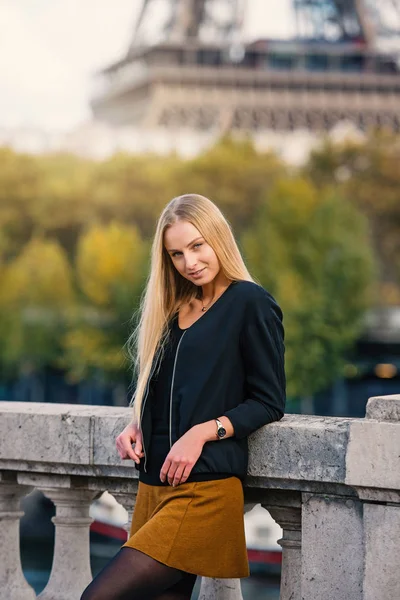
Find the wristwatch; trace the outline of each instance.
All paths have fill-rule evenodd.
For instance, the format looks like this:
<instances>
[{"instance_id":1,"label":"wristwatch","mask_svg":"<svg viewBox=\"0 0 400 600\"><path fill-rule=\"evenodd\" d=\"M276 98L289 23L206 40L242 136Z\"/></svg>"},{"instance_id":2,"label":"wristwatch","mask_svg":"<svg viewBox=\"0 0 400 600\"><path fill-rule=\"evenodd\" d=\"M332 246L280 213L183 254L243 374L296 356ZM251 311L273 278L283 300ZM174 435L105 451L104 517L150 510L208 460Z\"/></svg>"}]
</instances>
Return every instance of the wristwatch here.
<instances>
[{"instance_id":1,"label":"wristwatch","mask_svg":"<svg viewBox=\"0 0 400 600\"><path fill-rule=\"evenodd\" d=\"M215 420L215 421L217 425L217 435L219 440L222 439L226 436L226 430L220 420L216 419Z\"/></svg>"}]
</instances>

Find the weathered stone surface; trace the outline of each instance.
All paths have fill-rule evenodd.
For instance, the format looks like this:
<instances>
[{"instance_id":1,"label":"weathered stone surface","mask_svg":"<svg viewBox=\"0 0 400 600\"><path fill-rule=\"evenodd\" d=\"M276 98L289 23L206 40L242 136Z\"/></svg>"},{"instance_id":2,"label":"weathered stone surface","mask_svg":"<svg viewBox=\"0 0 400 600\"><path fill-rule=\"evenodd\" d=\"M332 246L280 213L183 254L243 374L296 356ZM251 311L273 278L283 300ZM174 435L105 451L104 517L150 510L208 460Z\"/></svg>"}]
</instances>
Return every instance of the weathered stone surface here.
<instances>
[{"instance_id":1,"label":"weathered stone surface","mask_svg":"<svg viewBox=\"0 0 400 600\"><path fill-rule=\"evenodd\" d=\"M90 562L89 529L92 519L89 515L89 508L95 494L86 490L44 489L42 491L53 501L56 507L56 516L51 519L55 525L55 544L52 569L49 580L45 588L38 597L41 600L78 600L83 591L92 579Z\"/></svg>"},{"instance_id":2,"label":"weathered stone surface","mask_svg":"<svg viewBox=\"0 0 400 600\"><path fill-rule=\"evenodd\" d=\"M31 488L11 483L0 482L0 530L1 534L0 555L0 598L10 600L34 600L36 595L33 589L26 581L22 570L20 557L19 538L19 520L24 513L20 510L20 498L31 491Z\"/></svg>"},{"instance_id":3,"label":"weathered stone surface","mask_svg":"<svg viewBox=\"0 0 400 600\"><path fill-rule=\"evenodd\" d=\"M117 437L127 425L132 415L132 409L122 408L115 414L108 413L106 419L104 416L96 414L93 418L93 465L106 465L110 466L118 464L124 467L130 467L135 473L135 463L131 460L124 460L120 458L116 448L115 441Z\"/></svg>"},{"instance_id":4,"label":"weathered stone surface","mask_svg":"<svg viewBox=\"0 0 400 600\"><path fill-rule=\"evenodd\" d=\"M368 419L333 418L302 415L287 415L279 422L270 424L256 432L249 439L250 459L245 488L246 503L268 505L276 515L301 513L301 530L286 526L282 544L287 549L286 590L292 600L301 594L302 600L377 600L399 599L398 578L400 526L400 423L398 419L398 396L386 398L372 398L368 404ZM14 487L33 486L47 489L57 502L58 545L48 600L65 600L52 591L63 582L62 565L67 562L76 563L78 552L67 553L74 539L80 541L80 548L87 547L88 517L78 514L81 508L70 501L77 494L87 495L88 502L107 488L131 511L137 488L137 472L133 462L120 460L114 440L131 418L131 408L0 402L0 482ZM240 581L203 580L202 592L204 600L241 599ZM30 589L18 573L17 547L14 543L14 555L10 559L22 596L11 600L30 600ZM17 513L13 514L14 525L8 525L8 512L5 508L2 525L6 537L17 537ZM290 584L299 568L301 555L301 588ZM85 585L90 576L87 561L84 576L78 587ZM64 514L65 506L72 514ZM4 563L3 575L8 568Z\"/></svg>"},{"instance_id":5,"label":"weathered stone surface","mask_svg":"<svg viewBox=\"0 0 400 600\"><path fill-rule=\"evenodd\" d=\"M75 463L88 463L90 456L90 415L87 407L74 407L70 405L40 403L0 402L1 417L0 422L0 456L6 460L27 459L31 461L64 463L68 464Z\"/></svg>"},{"instance_id":6,"label":"weathered stone surface","mask_svg":"<svg viewBox=\"0 0 400 600\"><path fill-rule=\"evenodd\" d=\"M366 418L375 419L381 421L393 421L400 422L400 395L390 395L386 396L371 397L368 401L366 409Z\"/></svg>"},{"instance_id":7,"label":"weathered stone surface","mask_svg":"<svg viewBox=\"0 0 400 600\"><path fill-rule=\"evenodd\" d=\"M242 600L240 580L236 579L220 579L202 578L201 588L198 600Z\"/></svg>"},{"instance_id":8,"label":"weathered stone surface","mask_svg":"<svg viewBox=\"0 0 400 600\"><path fill-rule=\"evenodd\" d=\"M365 554L364 600L393 600L400 599L400 506L389 506L374 504L364 504Z\"/></svg>"},{"instance_id":9,"label":"weathered stone surface","mask_svg":"<svg viewBox=\"0 0 400 600\"><path fill-rule=\"evenodd\" d=\"M61 404L0 402L0 454L3 468L60 474L137 478L137 472L133 461L120 459L115 446L115 439L130 420L133 409L122 407L80 406ZM300 415L287 415L279 422L270 424L253 434L249 440L250 455L248 476L253 480L261 479L307 482L308 488L314 482L344 484L346 469L346 452L351 422L365 420L319 417ZM21 433L11 436L10 431Z\"/></svg>"},{"instance_id":10,"label":"weathered stone surface","mask_svg":"<svg viewBox=\"0 0 400 600\"><path fill-rule=\"evenodd\" d=\"M41 470L37 463L47 463L46 471L63 474L84 474L82 467L111 467L121 469L113 475L133 477L137 476L133 461L120 459L115 444L115 439L131 419L132 409L123 407L79 406L64 404L0 402L0 454L3 466L12 467L15 460L19 462L19 471L24 469L24 462L29 470Z\"/></svg>"},{"instance_id":11,"label":"weathered stone surface","mask_svg":"<svg viewBox=\"0 0 400 600\"><path fill-rule=\"evenodd\" d=\"M326 496L303 494L302 521L302 579L301 584L302 600L320 599L327 600L363 600L363 533L362 506L361 502L352 498L345 499ZM380 599L377 595L374 600Z\"/></svg>"},{"instance_id":12,"label":"weathered stone surface","mask_svg":"<svg viewBox=\"0 0 400 600\"><path fill-rule=\"evenodd\" d=\"M301 600L301 566L302 562L301 543L301 508L276 507L264 506L270 513L273 519L282 527L283 533L282 538L277 540L283 549L282 561L280 596L280 600Z\"/></svg>"},{"instance_id":13,"label":"weathered stone surface","mask_svg":"<svg viewBox=\"0 0 400 600\"><path fill-rule=\"evenodd\" d=\"M400 489L400 423L378 422L368 419L353 422L350 427L350 434L346 457L346 465L347 471L345 481L347 485L352 486L392 489Z\"/></svg>"},{"instance_id":14,"label":"weathered stone surface","mask_svg":"<svg viewBox=\"0 0 400 600\"><path fill-rule=\"evenodd\" d=\"M249 438L251 452L248 472L250 476L265 477L277 479L288 479L327 482L343 482L346 470L345 459L350 425L354 419L323 417L303 415L286 415L281 421L267 425L256 432Z\"/></svg>"}]
</instances>

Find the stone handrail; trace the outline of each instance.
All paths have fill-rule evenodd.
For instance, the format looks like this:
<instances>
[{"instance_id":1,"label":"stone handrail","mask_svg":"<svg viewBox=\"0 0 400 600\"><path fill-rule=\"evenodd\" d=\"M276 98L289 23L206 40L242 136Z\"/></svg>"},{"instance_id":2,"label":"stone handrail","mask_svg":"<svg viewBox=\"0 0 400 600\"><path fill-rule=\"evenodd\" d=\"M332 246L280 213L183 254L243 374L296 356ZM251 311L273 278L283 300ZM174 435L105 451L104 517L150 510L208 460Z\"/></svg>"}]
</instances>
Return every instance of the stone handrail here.
<instances>
[{"instance_id":1,"label":"stone handrail","mask_svg":"<svg viewBox=\"0 0 400 600\"><path fill-rule=\"evenodd\" d=\"M283 529L282 550L281 600L398 600L400 592L400 395L372 398L368 401L365 419L326 417L288 414L282 420L260 429L249 438L250 456L248 475L245 484L245 499L247 509L260 502ZM55 503L56 515L53 519L56 529L53 565L47 586L39 596L39 600L77 600L91 578L89 551L90 503L107 489L132 515L137 489L137 477L133 462L120 460L115 447L115 439L127 422L132 409L108 407L37 403L0 402L0 521L1 525L0 598L10 600L35 600L35 594L24 578L20 563L19 540L20 499L34 488L39 489ZM203 578L199 599L204 600L237 600L241 599L240 580L214 580Z\"/></svg>"}]
</instances>

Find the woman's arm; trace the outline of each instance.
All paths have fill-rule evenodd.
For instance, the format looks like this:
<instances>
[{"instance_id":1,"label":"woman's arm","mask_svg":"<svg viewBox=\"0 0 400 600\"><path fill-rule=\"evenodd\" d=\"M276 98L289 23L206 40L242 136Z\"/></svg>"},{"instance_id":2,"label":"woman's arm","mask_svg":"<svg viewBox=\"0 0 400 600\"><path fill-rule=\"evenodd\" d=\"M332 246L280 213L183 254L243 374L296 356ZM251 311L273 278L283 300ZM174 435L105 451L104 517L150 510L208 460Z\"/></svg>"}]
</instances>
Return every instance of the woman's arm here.
<instances>
[{"instance_id":1,"label":"woman's arm","mask_svg":"<svg viewBox=\"0 0 400 600\"><path fill-rule=\"evenodd\" d=\"M240 439L248 436L254 431L267 424L281 419L284 414L286 398L286 383L284 365L284 332L282 311L272 296L264 289L260 287L255 295L249 300L241 337L241 345L245 374L245 400L236 407L225 412L225 416L229 418L235 431L235 437Z\"/></svg>"},{"instance_id":2,"label":"woman's arm","mask_svg":"<svg viewBox=\"0 0 400 600\"><path fill-rule=\"evenodd\" d=\"M272 296L264 289L260 287L255 296L250 300L246 311L244 324L241 336L241 344L245 373L246 397L244 401L218 418L222 423L227 433L223 439L235 436L239 438L243 438L264 425L282 418L284 414L286 399L286 382L284 366L284 332L282 311ZM192 427L193 433L204 443L218 439L215 420L211 420Z\"/></svg>"}]
</instances>

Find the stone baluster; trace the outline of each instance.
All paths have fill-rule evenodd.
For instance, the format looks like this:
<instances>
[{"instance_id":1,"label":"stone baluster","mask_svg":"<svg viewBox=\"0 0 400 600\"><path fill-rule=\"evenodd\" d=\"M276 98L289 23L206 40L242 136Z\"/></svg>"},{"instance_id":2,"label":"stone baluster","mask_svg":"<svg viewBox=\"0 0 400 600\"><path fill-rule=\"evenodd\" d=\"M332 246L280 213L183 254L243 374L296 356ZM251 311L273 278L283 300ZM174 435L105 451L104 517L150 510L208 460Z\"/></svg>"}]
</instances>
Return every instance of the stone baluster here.
<instances>
[{"instance_id":1,"label":"stone baluster","mask_svg":"<svg viewBox=\"0 0 400 600\"><path fill-rule=\"evenodd\" d=\"M122 526L127 532L127 538L129 535L130 529L131 527L132 517L136 501L137 491L127 492L117 492L110 490L110 492L119 504L120 504L124 507L128 514L127 522Z\"/></svg>"},{"instance_id":2,"label":"stone baluster","mask_svg":"<svg viewBox=\"0 0 400 600\"><path fill-rule=\"evenodd\" d=\"M399 574L400 556L400 494L397 494L397 504L388 501L383 504L365 502L363 507L365 552L364 565L364 595L363 600L390 600L400 598L400 578ZM389 492L386 497L392 500L393 492Z\"/></svg>"},{"instance_id":3,"label":"stone baluster","mask_svg":"<svg viewBox=\"0 0 400 600\"><path fill-rule=\"evenodd\" d=\"M391 600L400 598L400 578L399 574L400 554L400 395L370 398L367 405L365 421L352 423L349 447L347 457L346 483L355 489L362 503L362 511L364 549L363 600Z\"/></svg>"},{"instance_id":4,"label":"stone baluster","mask_svg":"<svg viewBox=\"0 0 400 600\"><path fill-rule=\"evenodd\" d=\"M207 578L203 577L201 583L200 592L198 600L243 600L241 589L240 579L221 579ZM255 505L255 503L245 503L244 508L244 513L249 512Z\"/></svg>"},{"instance_id":5,"label":"stone baluster","mask_svg":"<svg viewBox=\"0 0 400 600\"><path fill-rule=\"evenodd\" d=\"M198 600L242 600L242 595L240 583L240 579L215 579L202 577L201 586Z\"/></svg>"},{"instance_id":6,"label":"stone baluster","mask_svg":"<svg viewBox=\"0 0 400 600\"><path fill-rule=\"evenodd\" d=\"M20 510L20 499L31 491L32 487L22 486L16 483L4 481L0 472L0 526L1 534L0 557L0 587L1 593L6 593L7 600L34 600L36 595L33 589L27 582L23 574L20 557L19 527L20 519L23 516L24 512Z\"/></svg>"},{"instance_id":7,"label":"stone baluster","mask_svg":"<svg viewBox=\"0 0 400 600\"><path fill-rule=\"evenodd\" d=\"M92 579L90 560L89 528L93 519L89 515L90 504L98 492L85 489L57 489L41 488L42 492L54 502L56 509L56 516L51 519L55 525L55 542L53 564L48 584L38 598L42 600L77 600Z\"/></svg>"},{"instance_id":8,"label":"stone baluster","mask_svg":"<svg viewBox=\"0 0 400 600\"><path fill-rule=\"evenodd\" d=\"M270 506L266 504L261 504L271 515L274 520L279 524L283 531L283 536L277 541L282 548L282 564L281 575L280 600L301 600L301 558L302 554L301 545L301 508L297 507L286 507Z\"/></svg>"},{"instance_id":9,"label":"stone baluster","mask_svg":"<svg viewBox=\"0 0 400 600\"><path fill-rule=\"evenodd\" d=\"M312 598L320 598L326 600L363 600L363 572L364 568L363 547L363 531L362 504L357 497L342 497L326 494L313 494L304 492L302 510L302 566L301 589L304 600Z\"/></svg>"}]
</instances>

